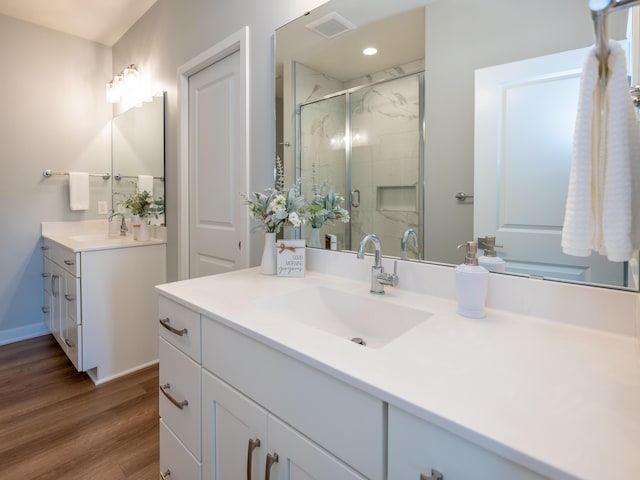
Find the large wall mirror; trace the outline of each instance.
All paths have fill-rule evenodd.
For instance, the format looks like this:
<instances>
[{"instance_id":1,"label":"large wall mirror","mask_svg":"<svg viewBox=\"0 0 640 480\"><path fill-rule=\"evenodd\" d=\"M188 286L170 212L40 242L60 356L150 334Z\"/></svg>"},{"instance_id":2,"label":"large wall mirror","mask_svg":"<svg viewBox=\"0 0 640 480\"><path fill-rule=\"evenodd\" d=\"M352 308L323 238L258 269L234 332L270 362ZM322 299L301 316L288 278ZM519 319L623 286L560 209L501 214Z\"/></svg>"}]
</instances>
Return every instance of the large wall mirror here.
<instances>
[{"instance_id":1,"label":"large wall mirror","mask_svg":"<svg viewBox=\"0 0 640 480\"><path fill-rule=\"evenodd\" d=\"M288 184L301 176L305 193L309 195L313 178L328 185L343 197L351 218L348 223L324 226L320 232L337 236L339 249L355 250L364 233L377 233L382 239L384 255L401 257L401 237L408 227L418 232L417 249L410 243L406 253L410 259L457 265L464 259L457 247L463 241L495 236L496 254L507 262L499 268L506 273L637 290L637 262L611 262L596 253L587 258L563 255L560 242L569 174L580 74L587 50L593 43L593 27L587 0L542 0L534 2L506 0L409 0L361 2L350 0L332 0L276 31L276 152L283 160ZM633 21L629 10L608 16L609 34L627 49L631 71ZM365 47L376 47L377 55L363 56ZM309 239L308 227L301 234Z\"/></svg>"},{"instance_id":2,"label":"large wall mirror","mask_svg":"<svg viewBox=\"0 0 640 480\"><path fill-rule=\"evenodd\" d=\"M164 123L165 93L154 97L152 101L143 103L138 107L131 108L113 118L112 123L112 161L113 181L112 194L113 208L117 211L124 211L119 204L141 186L143 190L150 191L157 205L164 205L165 189L165 150ZM158 215L149 218L150 224L165 225L165 213L161 208Z\"/></svg>"}]
</instances>

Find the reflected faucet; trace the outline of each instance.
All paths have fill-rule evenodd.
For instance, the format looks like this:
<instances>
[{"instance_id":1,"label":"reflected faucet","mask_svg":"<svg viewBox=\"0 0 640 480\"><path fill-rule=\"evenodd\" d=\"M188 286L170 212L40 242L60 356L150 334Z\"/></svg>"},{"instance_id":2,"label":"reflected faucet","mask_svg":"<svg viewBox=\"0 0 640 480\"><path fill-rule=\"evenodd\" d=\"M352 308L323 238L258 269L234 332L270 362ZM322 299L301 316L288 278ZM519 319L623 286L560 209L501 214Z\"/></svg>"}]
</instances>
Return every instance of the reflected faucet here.
<instances>
[{"instance_id":1,"label":"reflected faucet","mask_svg":"<svg viewBox=\"0 0 640 480\"><path fill-rule=\"evenodd\" d=\"M397 275L397 261L394 262L394 274L385 273L381 263L381 258L382 254L381 249L381 242L378 236L374 234L368 234L361 240L357 256L358 259L363 259L365 250L369 242L372 243L375 249L374 266L372 266L371 275L371 284L370 293L375 294L385 294L384 285L397 286L399 282L399 278Z\"/></svg>"},{"instance_id":2,"label":"reflected faucet","mask_svg":"<svg viewBox=\"0 0 640 480\"><path fill-rule=\"evenodd\" d=\"M417 234L413 228L408 228L403 234L401 241L401 260L408 260L407 249L407 244L409 237L412 237L413 239L412 245L414 249L418 249L418 239Z\"/></svg>"},{"instance_id":3,"label":"reflected faucet","mask_svg":"<svg viewBox=\"0 0 640 480\"><path fill-rule=\"evenodd\" d=\"M108 221L110 222L112 221L114 217L119 216L121 217L120 236L126 236L128 229L126 225L125 218L125 216L121 213L112 212L112 214L108 217Z\"/></svg>"}]
</instances>

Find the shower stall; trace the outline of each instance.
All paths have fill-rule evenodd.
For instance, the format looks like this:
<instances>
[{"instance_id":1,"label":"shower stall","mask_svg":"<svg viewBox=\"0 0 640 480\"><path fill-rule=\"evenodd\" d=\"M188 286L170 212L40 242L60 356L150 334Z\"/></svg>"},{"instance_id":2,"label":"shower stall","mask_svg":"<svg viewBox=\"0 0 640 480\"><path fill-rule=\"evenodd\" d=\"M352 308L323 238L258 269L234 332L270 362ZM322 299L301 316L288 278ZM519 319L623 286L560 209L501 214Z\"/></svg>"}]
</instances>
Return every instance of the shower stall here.
<instances>
[{"instance_id":1,"label":"shower stall","mask_svg":"<svg viewBox=\"0 0 640 480\"><path fill-rule=\"evenodd\" d=\"M418 233L418 249L410 248L409 259L422 257L424 180L423 165L424 137L423 131L424 93L424 73L412 74L354 88L300 106L298 132L297 175L302 178L303 191L307 198L312 198L312 180L314 176L318 185L326 181L325 194L330 188L345 198L344 206L350 213L350 222L323 226L321 234L336 234L339 250L357 250L360 240L368 233L375 233L381 238L384 255L400 256L400 241L405 229L412 228ZM304 226L302 236L309 239L310 226Z\"/></svg>"}]
</instances>

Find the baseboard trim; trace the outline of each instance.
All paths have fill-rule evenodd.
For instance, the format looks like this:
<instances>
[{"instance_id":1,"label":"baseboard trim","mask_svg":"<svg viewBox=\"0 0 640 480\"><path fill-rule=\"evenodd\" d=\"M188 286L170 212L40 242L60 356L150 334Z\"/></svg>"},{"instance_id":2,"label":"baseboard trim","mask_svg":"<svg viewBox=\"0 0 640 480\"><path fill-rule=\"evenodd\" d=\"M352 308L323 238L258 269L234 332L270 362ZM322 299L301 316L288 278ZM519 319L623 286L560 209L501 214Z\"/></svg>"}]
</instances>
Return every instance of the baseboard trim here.
<instances>
[{"instance_id":1,"label":"baseboard trim","mask_svg":"<svg viewBox=\"0 0 640 480\"><path fill-rule=\"evenodd\" d=\"M6 330L0 330L0 345L4 345L41 336L46 335L50 333L48 329L44 323L37 323Z\"/></svg>"},{"instance_id":2,"label":"baseboard trim","mask_svg":"<svg viewBox=\"0 0 640 480\"><path fill-rule=\"evenodd\" d=\"M93 382L96 386L104 383L109 382L118 378L135 372L159 363L158 359L146 363L112 375L106 377L98 378L97 372L97 368L90 369L85 372Z\"/></svg>"}]
</instances>

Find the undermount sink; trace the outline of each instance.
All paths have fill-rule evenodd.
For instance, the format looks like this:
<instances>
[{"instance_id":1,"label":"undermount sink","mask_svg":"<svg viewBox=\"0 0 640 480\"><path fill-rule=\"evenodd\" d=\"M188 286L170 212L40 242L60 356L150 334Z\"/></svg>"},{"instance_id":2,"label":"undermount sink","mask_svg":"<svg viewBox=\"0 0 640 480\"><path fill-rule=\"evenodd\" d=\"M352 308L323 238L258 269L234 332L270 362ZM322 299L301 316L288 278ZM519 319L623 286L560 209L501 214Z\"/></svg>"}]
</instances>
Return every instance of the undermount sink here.
<instances>
[{"instance_id":1,"label":"undermount sink","mask_svg":"<svg viewBox=\"0 0 640 480\"><path fill-rule=\"evenodd\" d=\"M372 348L380 348L421 323L432 315L431 313L386 301L382 298L368 294L359 295L319 286L314 286L303 290L281 295L255 303L257 307L272 309L280 316L290 318L297 322Z\"/></svg>"},{"instance_id":2,"label":"undermount sink","mask_svg":"<svg viewBox=\"0 0 640 480\"><path fill-rule=\"evenodd\" d=\"M71 241L82 242L105 241L128 241L131 239L129 237L116 235L109 235L106 233L95 233L91 234L83 234L68 236Z\"/></svg>"}]
</instances>

